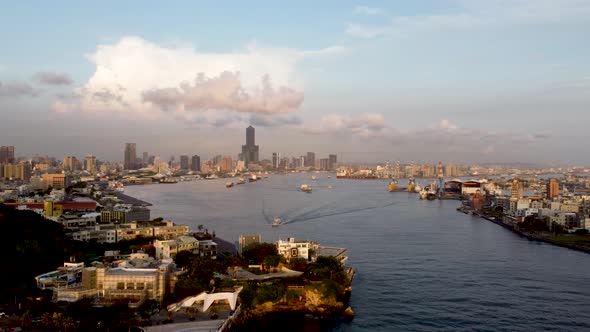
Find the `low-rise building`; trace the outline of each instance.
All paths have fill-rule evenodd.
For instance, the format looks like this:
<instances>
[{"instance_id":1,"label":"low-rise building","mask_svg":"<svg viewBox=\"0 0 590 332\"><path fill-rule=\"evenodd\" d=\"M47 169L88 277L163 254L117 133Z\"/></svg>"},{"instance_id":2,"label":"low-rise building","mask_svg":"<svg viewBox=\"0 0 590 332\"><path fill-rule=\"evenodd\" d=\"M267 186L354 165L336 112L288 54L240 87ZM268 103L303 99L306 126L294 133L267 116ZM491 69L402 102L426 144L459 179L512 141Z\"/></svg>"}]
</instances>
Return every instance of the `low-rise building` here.
<instances>
[{"instance_id":1,"label":"low-rise building","mask_svg":"<svg viewBox=\"0 0 590 332\"><path fill-rule=\"evenodd\" d=\"M199 253L199 240L191 236L181 236L177 238L170 240L158 240L154 241L154 245L156 252L156 259L167 259L171 258L179 252L182 251L188 251L195 254Z\"/></svg>"},{"instance_id":2,"label":"low-rise building","mask_svg":"<svg viewBox=\"0 0 590 332\"><path fill-rule=\"evenodd\" d=\"M189 231L189 226L185 225L176 225L170 219L164 223L160 224L130 222L132 223L113 225L115 224L99 225L82 228L75 232L67 233L67 235L75 240L84 241L96 240L99 243L116 243L123 240L130 240L139 236L148 237L153 237L164 240L171 239L181 236L188 235Z\"/></svg>"}]
</instances>

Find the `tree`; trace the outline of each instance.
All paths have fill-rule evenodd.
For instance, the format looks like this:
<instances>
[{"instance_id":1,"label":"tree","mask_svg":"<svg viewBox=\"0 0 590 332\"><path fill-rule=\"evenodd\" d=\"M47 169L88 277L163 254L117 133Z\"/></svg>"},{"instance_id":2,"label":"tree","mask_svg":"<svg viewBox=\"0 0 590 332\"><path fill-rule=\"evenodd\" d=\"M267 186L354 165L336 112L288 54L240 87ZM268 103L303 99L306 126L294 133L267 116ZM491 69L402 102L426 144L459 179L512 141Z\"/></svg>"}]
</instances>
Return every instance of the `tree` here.
<instances>
[{"instance_id":1,"label":"tree","mask_svg":"<svg viewBox=\"0 0 590 332\"><path fill-rule=\"evenodd\" d=\"M552 230L554 234L559 234L566 233L565 228L564 226L554 221L551 225L551 230Z\"/></svg>"},{"instance_id":2,"label":"tree","mask_svg":"<svg viewBox=\"0 0 590 332\"><path fill-rule=\"evenodd\" d=\"M26 310L21 317L21 324L24 329L31 327L32 323L32 315L30 311L31 310Z\"/></svg>"},{"instance_id":3,"label":"tree","mask_svg":"<svg viewBox=\"0 0 590 332\"><path fill-rule=\"evenodd\" d=\"M275 255L269 255L264 258L264 265L266 269L268 269L272 267L276 267L279 265L281 258L281 256Z\"/></svg>"},{"instance_id":4,"label":"tree","mask_svg":"<svg viewBox=\"0 0 590 332\"><path fill-rule=\"evenodd\" d=\"M243 257L249 261L247 262L253 261L259 264L263 263L265 258L270 255L279 255L275 244L269 243L253 243L245 248L242 253Z\"/></svg>"},{"instance_id":5,"label":"tree","mask_svg":"<svg viewBox=\"0 0 590 332\"><path fill-rule=\"evenodd\" d=\"M204 228L205 227L201 224L199 224L197 228L198 228L199 232L203 232L202 231Z\"/></svg>"},{"instance_id":6,"label":"tree","mask_svg":"<svg viewBox=\"0 0 590 332\"><path fill-rule=\"evenodd\" d=\"M291 258L289 262L289 269L293 270L298 271L304 272L307 268L307 266L308 264L306 259L297 257L298 258Z\"/></svg>"}]
</instances>

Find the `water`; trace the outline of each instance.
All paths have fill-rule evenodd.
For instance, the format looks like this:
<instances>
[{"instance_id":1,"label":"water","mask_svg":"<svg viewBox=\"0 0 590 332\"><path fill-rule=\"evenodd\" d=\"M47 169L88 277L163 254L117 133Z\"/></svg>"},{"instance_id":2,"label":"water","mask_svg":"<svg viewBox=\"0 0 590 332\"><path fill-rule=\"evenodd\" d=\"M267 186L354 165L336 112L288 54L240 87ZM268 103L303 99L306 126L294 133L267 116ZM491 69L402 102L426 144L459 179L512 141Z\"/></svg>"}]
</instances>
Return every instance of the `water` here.
<instances>
[{"instance_id":1,"label":"water","mask_svg":"<svg viewBox=\"0 0 590 332\"><path fill-rule=\"evenodd\" d=\"M336 330L348 331L590 331L590 255L538 242L530 241L488 221L456 212L457 201L421 201L415 194L387 192L387 182L329 179L322 173L316 182L308 175L271 176L255 183L248 183L227 189L223 179L163 185L126 187L127 194L153 203L152 217L161 216L189 226L195 231L200 223L219 237L235 242L240 234L261 234L264 241L271 242L288 236L315 240L327 246L348 247L349 263L357 268L351 303L357 317L350 323L341 325ZM313 194L303 193L297 189L303 182L313 186ZM271 227L272 218L279 216L286 223L279 227Z\"/></svg>"}]
</instances>

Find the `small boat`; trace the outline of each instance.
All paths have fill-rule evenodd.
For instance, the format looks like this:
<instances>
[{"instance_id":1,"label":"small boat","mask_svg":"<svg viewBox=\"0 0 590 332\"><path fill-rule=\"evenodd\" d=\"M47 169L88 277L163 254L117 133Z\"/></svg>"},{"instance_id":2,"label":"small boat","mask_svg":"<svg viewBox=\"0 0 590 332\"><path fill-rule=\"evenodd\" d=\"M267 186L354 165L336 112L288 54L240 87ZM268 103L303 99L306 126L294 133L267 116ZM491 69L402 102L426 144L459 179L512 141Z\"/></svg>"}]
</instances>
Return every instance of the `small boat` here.
<instances>
[{"instance_id":1,"label":"small boat","mask_svg":"<svg viewBox=\"0 0 590 332\"><path fill-rule=\"evenodd\" d=\"M389 192L393 192L398 188L398 184L396 180L392 180L389 184L388 188Z\"/></svg>"},{"instance_id":2,"label":"small boat","mask_svg":"<svg viewBox=\"0 0 590 332\"><path fill-rule=\"evenodd\" d=\"M249 179L249 182L253 182L257 181L257 176L253 174L252 174Z\"/></svg>"},{"instance_id":3,"label":"small boat","mask_svg":"<svg viewBox=\"0 0 590 332\"><path fill-rule=\"evenodd\" d=\"M317 177L316 176L312 176L311 179L313 180L317 180Z\"/></svg>"},{"instance_id":4,"label":"small boat","mask_svg":"<svg viewBox=\"0 0 590 332\"><path fill-rule=\"evenodd\" d=\"M306 184L302 184L300 187L300 190L304 192L311 193L312 191L312 190L311 186L310 186Z\"/></svg>"},{"instance_id":5,"label":"small boat","mask_svg":"<svg viewBox=\"0 0 590 332\"><path fill-rule=\"evenodd\" d=\"M279 226L282 222L281 218L279 217L275 217L272 222L272 227L274 227Z\"/></svg>"},{"instance_id":6,"label":"small boat","mask_svg":"<svg viewBox=\"0 0 590 332\"><path fill-rule=\"evenodd\" d=\"M332 186L330 185L329 184L328 189L332 189Z\"/></svg>"},{"instance_id":7,"label":"small boat","mask_svg":"<svg viewBox=\"0 0 590 332\"><path fill-rule=\"evenodd\" d=\"M245 183L245 179L241 177L240 177L236 183L236 184L240 185Z\"/></svg>"},{"instance_id":8,"label":"small boat","mask_svg":"<svg viewBox=\"0 0 590 332\"><path fill-rule=\"evenodd\" d=\"M234 186L234 183L232 182L228 182L225 184L227 188L230 188Z\"/></svg>"}]
</instances>

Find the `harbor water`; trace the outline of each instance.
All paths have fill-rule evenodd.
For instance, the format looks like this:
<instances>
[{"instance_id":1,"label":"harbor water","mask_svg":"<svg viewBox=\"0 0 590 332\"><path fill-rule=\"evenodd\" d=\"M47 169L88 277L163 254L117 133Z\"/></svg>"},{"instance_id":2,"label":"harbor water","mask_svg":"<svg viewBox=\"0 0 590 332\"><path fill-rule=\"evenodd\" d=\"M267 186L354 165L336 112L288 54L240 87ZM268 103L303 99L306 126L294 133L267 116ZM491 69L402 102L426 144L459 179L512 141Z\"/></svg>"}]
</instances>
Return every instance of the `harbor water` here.
<instances>
[{"instance_id":1,"label":"harbor water","mask_svg":"<svg viewBox=\"0 0 590 332\"><path fill-rule=\"evenodd\" d=\"M386 180L340 180L320 172L313 181L310 174L272 175L259 181L226 188L227 179L191 181L174 184L131 186L125 188L127 194L152 203L152 217L160 216L181 224L188 224L194 231L200 225L227 241L236 242L240 234L261 234L264 241L269 242L288 237L315 240L324 245L348 248L349 263L357 269L350 304L357 315L352 322L338 325L335 330L344 331L590 331L590 255L540 242L531 241L481 218L456 212L459 202L444 200L419 200L417 195L400 192L388 193ZM279 216L283 223L278 227L271 227L272 220ZM299 189L302 184L311 185L312 193L306 193Z\"/></svg>"}]
</instances>

